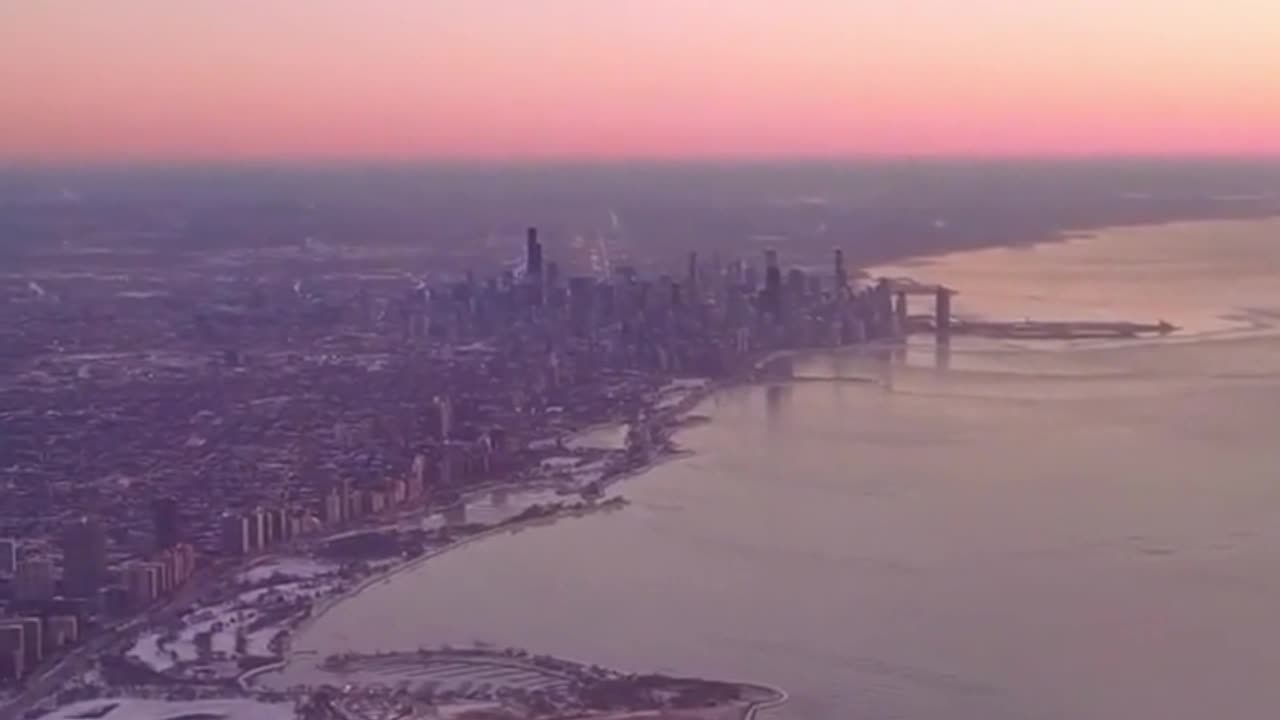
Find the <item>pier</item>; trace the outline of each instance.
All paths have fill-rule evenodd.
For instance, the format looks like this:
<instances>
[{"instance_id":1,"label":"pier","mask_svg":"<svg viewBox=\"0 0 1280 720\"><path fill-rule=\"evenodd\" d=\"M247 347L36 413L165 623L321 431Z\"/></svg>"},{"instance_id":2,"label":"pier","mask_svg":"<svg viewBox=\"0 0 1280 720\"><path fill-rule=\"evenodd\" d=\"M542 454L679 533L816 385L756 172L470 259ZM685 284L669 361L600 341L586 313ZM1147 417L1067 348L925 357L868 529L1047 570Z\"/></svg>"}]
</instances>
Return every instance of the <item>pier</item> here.
<instances>
[{"instance_id":1,"label":"pier","mask_svg":"<svg viewBox=\"0 0 1280 720\"><path fill-rule=\"evenodd\" d=\"M1146 335L1164 336L1176 331L1176 327L1164 321L1156 323L1078 321L1051 322L1047 321L995 322L952 322L952 332L984 337L1022 339L1070 340L1083 339L1131 339Z\"/></svg>"},{"instance_id":2,"label":"pier","mask_svg":"<svg viewBox=\"0 0 1280 720\"><path fill-rule=\"evenodd\" d=\"M895 298L892 309L897 330L903 335L914 333L933 333L940 344L945 344L954 335L966 335L991 338L1038 340L1128 339L1146 336L1163 336L1178 331L1178 327L1163 320L1153 323L1122 321L1000 321L962 320L952 317L951 298L958 292L943 285L925 284L909 278L882 278L878 281L884 296ZM910 296L930 296L934 298L934 313L930 315L909 315L907 301Z\"/></svg>"},{"instance_id":3,"label":"pier","mask_svg":"<svg viewBox=\"0 0 1280 720\"><path fill-rule=\"evenodd\" d=\"M948 334L1003 339L1044 340L1123 339L1131 339L1147 336L1163 336L1176 332L1179 328L1165 321L1146 323L1123 321L980 321L951 319L948 324ZM944 337L938 330L935 318L931 316L912 317L909 325L910 331L936 333L941 341Z\"/></svg>"}]
</instances>

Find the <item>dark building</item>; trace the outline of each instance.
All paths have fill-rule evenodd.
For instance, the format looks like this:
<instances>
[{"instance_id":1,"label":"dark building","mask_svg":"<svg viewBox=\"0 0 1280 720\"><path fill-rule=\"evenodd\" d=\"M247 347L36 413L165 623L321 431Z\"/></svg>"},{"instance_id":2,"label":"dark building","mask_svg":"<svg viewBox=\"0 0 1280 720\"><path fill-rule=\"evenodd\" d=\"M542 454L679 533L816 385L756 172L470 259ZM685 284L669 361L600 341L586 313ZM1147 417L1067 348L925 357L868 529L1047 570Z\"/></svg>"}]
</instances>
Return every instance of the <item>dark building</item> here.
<instances>
[{"instance_id":1,"label":"dark building","mask_svg":"<svg viewBox=\"0 0 1280 720\"><path fill-rule=\"evenodd\" d=\"M543 267L543 259L542 246L538 238L538 231L536 227L529 227L527 230L526 249L526 271L530 278L541 278Z\"/></svg>"},{"instance_id":2,"label":"dark building","mask_svg":"<svg viewBox=\"0 0 1280 720\"><path fill-rule=\"evenodd\" d=\"M170 549L179 543L181 539L179 508L177 500L171 496L153 499L152 506L153 525L156 549L160 551Z\"/></svg>"},{"instance_id":3,"label":"dark building","mask_svg":"<svg viewBox=\"0 0 1280 720\"><path fill-rule=\"evenodd\" d=\"M62 545L64 556L63 568L65 594L72 597L88 597L96 594L104 584L106 572L106 532L99 519L91 517L83 517L67 527L64 533Z\"/></svg>"},{"instance_id":4,"label":"dark building","mask_svg":"<svg viewBox=\"0 0 1280 720\"><path fill-rule=\"evenodd\" d=\"M543 304L545 288L543 250L542 244L538 239L538 233L537 228L531 227L527 229L526 254L526 279L529 295L529 305L538 306Z\"/></svg>"},{"instance_id":5,"label":"dark building","mask_svg":"<svg viewBox=\"0 0 1280 720\"><path fill-rule=\"evenodd\" d=\"M834 270L835 298L840 299L844 298L848 290L848 277L844 259L844 255L842 250L837 248L834 252L833 262Z\"/></svg>"},{"instance_id":6,"label":"dark building","mask_svg":"<svg viewBox=\"0 0 1280 720\"><path fill-rule=\"evenodd\" d=\"M777 317L782 311L782 277L778 262L776 250L766 250L766 266L765 287L763 299L763 309Z\"/></svg>"}]
</instances>

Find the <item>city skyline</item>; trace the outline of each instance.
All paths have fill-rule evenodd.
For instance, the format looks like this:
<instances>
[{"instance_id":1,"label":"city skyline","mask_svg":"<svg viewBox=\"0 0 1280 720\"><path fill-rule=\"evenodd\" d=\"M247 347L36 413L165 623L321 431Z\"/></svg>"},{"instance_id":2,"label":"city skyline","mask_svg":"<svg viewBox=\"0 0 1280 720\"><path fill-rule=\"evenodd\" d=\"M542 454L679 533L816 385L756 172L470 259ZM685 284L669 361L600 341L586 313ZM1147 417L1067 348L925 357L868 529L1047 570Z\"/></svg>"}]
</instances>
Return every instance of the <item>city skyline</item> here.
<instances>
[{"instance_id":1,"label":"city skyline","mask_svg":"<svg viewBox=\"0 0 1280 720\"><path fill-rule=\"evenodd\" d=\"M1280 100L1269 85L1280 66L1280 11L1249 0L1185 4L1049 0L1020 4L931 0L908 7L879 0L863 3L807 0L779 8L762 0L696 6L675 1L599 3L559 0L533 3L379 0L358 5L331 0L239 2L129 0L95 5L55 0L0 8L0 79L11 92L0 117L0 163L442 160L471 161L754 159L886 156L1280 155Z\"/></svg>"}]
</instances>

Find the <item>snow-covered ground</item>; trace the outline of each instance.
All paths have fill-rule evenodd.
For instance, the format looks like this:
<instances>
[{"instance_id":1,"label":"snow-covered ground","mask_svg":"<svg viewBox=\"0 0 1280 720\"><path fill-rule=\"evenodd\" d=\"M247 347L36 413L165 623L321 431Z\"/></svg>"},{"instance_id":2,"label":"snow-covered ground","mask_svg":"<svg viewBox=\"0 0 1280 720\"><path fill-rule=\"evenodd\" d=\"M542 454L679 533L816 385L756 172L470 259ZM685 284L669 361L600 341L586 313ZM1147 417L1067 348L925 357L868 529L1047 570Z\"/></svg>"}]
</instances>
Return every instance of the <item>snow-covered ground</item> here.
<instances>
[{"instance_id":1,"label":"snow-covered ground","mask_svg":"<svg viewBox=\"0 0 1280 720\"><path fill-rule=\"evenodd\" d=\"M490 663L462 660L422 663L372 660L361 663L359 669L348 672L334 674L345 682L358 685L380 683L393 686L402 684L417 685L431 685L438 691L464 691L481 687L549 691L561 691L569 684L567 679L516 663Z\"/></svg>"},{"instance_id":2,"label":"snow-covered ground","mask_svg":"<svg viewBox=\"0 0 1280 720\"><path fill-rule=\"evenodd\" d=\"M322 577L338 570L338 565L308 558L271 558L237 575L237 581L247 585L277 579L294 578L270 586L248 589L218 604L199 608L184 618L180 628L156 628L139 636L127 654L159 672L169 671L180 665L188 666L211 660L220 665L243 656L270 657L275 655L269 645L281 628L275 624L252 630L245 630L274 606L292 604L303 598L317 599L329 589ZM207 637L209 654L202 659L197 639ZM243 653L237 649L237 639L242 633L244 637Z\"/></svg>"},{"instance_id":3,"label":"snow-covered ground","mask_svg":"<svg viewBox=\"0 0 1280 720\"><path fill-rule=\"evenodd\" d=\"M233 601L195 611L175 636L164 630L154 630L140 636L128 655L138 659L157 671L170 670L179 663L194 663L200 659L195 638L203 634L209 634L209 647L212 655L232 658L236 656L236 635L239 628L246 626L259 615L256 610L236 610L237 601ZM267 639L255 644L265 649ZM260 632L249 635L250 642Z\"/></svg>"},{"instance_id":4,"label":"snow-covered ground","mask_svg":"<svg viewBox=\"0 0 1280 720\"><path fill-rule=\"evenodd\" d=\"M661 398L654 408L660 410L676 406L691 394L706 387L710 381L703 379L676 379L668 383L659 391Z\"/></svg>"},{"instance_id":5,"label":"snow-covered ground","mask_svg":"<svg viewBox=\"0 0 1280 720\"><path fill-rule=\"evenodd\" d=\"M240 573L237 577L237 581L250 583L261 582L269 579L277 575L302 579L315 577L334 572L338 570L338 566L332 563L317 559L302 557L273 557L255 565Z\"/></svg>"},{"instance_id":6,"label":"snow-covered ground","mask_svg":"<svg viewBox=\"0 0 1280 720\"><path fill-rule=\"evenodd\" d=\"M612 450L621 450L626 448L627 423L613 423L592 428L579 433L568 439L565 444L569 449L586 448Z\"/></svg>"},{"instance_id":7,"label":"snow-covered ground","mask_svg":"<svg viewBox=\"0 0 1280 720\"><path fill-rule=\"evenodd\" d=\"M258 682L266 687L281 690L297 686L333 685L403 687L414 689L429 687L438 692L468 693L474 691L486 694L517 691L528 692L536 691L553 694L566 692L573 680L568 675L538 667L519 659L494 657L439 657L426 660L410 655L360 658L341 670L325 669L317 656L295 657L282 669L260 677Z\"/></svg>"},{"instance_id":8,"label":"snow-covered ground","mask_svg":"<svg viewBox=\"0 0 1280 720\"><path fill-rule=\"evenodd\" d=\"M187 717L208 717L229 720L295 720L293 704L273 704L244 699L223 699L174 702L161 700L119 698L86 701L64 706L45 716L43 720L83 720L87 718L98 720L174 720Z\"/></svg>"}]
</instances>

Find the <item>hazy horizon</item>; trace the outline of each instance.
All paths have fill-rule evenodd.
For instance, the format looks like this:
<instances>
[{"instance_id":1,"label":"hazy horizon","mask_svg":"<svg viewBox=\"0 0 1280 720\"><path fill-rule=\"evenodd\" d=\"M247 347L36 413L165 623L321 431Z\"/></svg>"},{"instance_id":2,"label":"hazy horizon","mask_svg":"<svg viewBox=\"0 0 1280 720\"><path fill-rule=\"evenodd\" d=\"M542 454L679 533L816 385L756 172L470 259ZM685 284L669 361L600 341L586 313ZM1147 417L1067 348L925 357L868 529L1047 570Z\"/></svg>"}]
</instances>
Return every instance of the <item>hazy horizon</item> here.
<instances>
[{"instance_id":1,"label":"hazy horizon","mask_svg":"<svg viewBox=\"0 0 1280 720\"><path fill-rule=\"evenodd\" d=\"M1044 0L1012 6L993 1L932 0L909 7L884 1L805 0L780 8L764 0L698 6L672 0L606 3L560 0L533 3L379 0L358 5L327 0L263 0L256 3L138 0L91 4L52 0L12 4L0 10L0 78L11 91L1 118L0 163L388 162L397 160L510 161L887 156L1280 156L1280 104L1270 82L1280 69L1280 11L1246 0L1178 6L1147 0L1116 5L1098 0Z\"/></svg>"},{"instance_id":2,"label":"hazy horizon","mask_svg":"<svg viewBox=\"0 0 1280 720\"><path fill-rule=\"evenodd\" d=\"M813 156L703 156L673 157L651 156L624 157L466 158L407 157L397 158L247 158L219 160L211 159L90 159L57 161L0 159L0 173L95 172L146 173L157 172L341 172L350 171L425 172L601 170L698 170L851 169L882 167L953 167L964 166L1027 167L1048 166L1071 167L1173 166L1188 167L1280 167L1280 150L1266 153L1240 154L1072 154L982 155L976 154L900 155L884 154Z\"/></svg>"}]
</instances>

